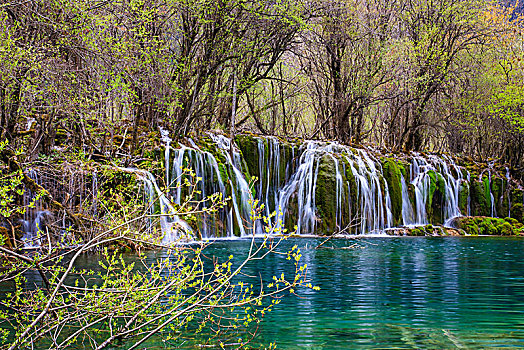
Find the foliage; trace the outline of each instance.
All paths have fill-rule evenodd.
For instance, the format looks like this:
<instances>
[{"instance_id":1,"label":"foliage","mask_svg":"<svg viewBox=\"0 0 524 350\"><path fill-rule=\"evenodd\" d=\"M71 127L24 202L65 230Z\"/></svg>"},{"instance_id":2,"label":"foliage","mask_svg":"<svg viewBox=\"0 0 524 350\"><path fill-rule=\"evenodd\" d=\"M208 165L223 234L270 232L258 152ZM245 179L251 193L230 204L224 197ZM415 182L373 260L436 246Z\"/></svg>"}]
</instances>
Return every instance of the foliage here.
<instances>
[{"instance_id":1,"label":"foliage","mask_svg":"<svg viewBox=\"0 0 524 350\"><path fill-rule=\"evenodd\" d=\"M21 170L11 172L7 169L0 168L0 216L5 219L9 219L17 215L24 214L28 208L34 208L36 201L38 201L42 194L37 192L35 195L26 206L17 204L17 197L23 196L25 192L25 189L23 185L23 179L24 175ZM0 153L8 146L8 141L4 140L3 142L0 142Z\"/></svg>"},{"instance_id":2,"label":"foliage","mask_svg":"<svg viewBox=\"0 0 524 350\"><path fill-rule=\"evenodd\" d=\"M284 0L274 3L261 0L215 2L204 0L145 0L125 2L109 1L94 5L88 1L35 1L17 5L7 2L0 7L0 90L1 134L16 148L24 145L30 158L39 153L49 155L55 147L80 149L87 156L140 158L145 150L140 145L155 146L151 130L162 124L180 138L192 131L219 128L234 133L237 127L268 134L336 139L343 142L373 142L396 149L419 150L426 148L459 152L483 158L491 152L516 166L522 162L522 76L521 19L514 7L503 7L489 0L442 1L328 0L313 2ZM497 135L491 142L482 142L488 131Z\"/></svg>"},{"instance_id":3,"label":"foliage","mask_svg":"<svg viewBox=\"0 0 524 350\"><path fill-rule=\"evenodd\" d=\"M2 327L3 348L16 349L33 347L61 349L86 344L93 348L102 349L114 343L125 344L126 348L136 349L152 337L160 338L171 347L186 345L213 345L242 347L250 342L262 317L279 303L279 298L288 293L294 293L301 287L313 288L307 279L307 267L300 262L300 250L294 247L289 251L278 249L283 238L272 235L259 239L252 238L248 255L234 259L232 255L224 261L210 260L205 255L206 243L187 245L176 243L164 245L146 231L138 232L136 223L145 218L161 216L126 212L132 208L126 203L119 214L110 216L112 220L108 229L74 246L44 244L31 256L22 256L6 248L0 247L2 265L0 281L13 286L1 301L2 309L0 316ZM288 262L294 265L295 274L290 276L275 276L272 281L260 281L258 277L243 276L243 269L252 261L266 258L269 254L283 254ZM99 268L81 270L75 266L86 251L99 251ZM149 248L162 248L166 251L151 262L151 255L143 252ZM119 249L133 244L139 255L127 256ZM252 210L253 225L265 221L258 210ZM40 275L36 286L32 286L29 278L31 271ZM182 217L194 214L189 210L184 210Z\"/></svg>"}]
</instances>

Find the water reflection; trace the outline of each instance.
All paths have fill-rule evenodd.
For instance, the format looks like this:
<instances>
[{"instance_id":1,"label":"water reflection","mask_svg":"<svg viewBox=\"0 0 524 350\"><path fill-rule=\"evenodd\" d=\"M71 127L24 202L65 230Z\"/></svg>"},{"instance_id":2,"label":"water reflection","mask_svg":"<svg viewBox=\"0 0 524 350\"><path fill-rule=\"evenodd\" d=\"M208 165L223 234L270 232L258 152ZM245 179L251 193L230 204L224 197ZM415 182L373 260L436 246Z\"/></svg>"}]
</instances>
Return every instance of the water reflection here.
<instances>
[{"instance_id":1,"label":"water reflection","mask_svg":"<svg viewBox=\"0 0 524 350\"><path fill-rule=\"evenodd\" d=\"M255 346L277 342L279 349L443 349L524 348L524 240L513 238L478 237L474 238L380 238L376 237L358 241L358 247L351 249L339 249L356 243L348 240L331 240L327 246L336 249L313 249L322 239L290 239L284 243L283 249L290 249L295 243L301 247L304 262L308 264L310 278L321 291L303 290L300 298L289 296L263 320ZM246 275L260 276L267 281L276 275L293 273L285 262L285 256L271 254L267 259L247 265ZM204 255L224 260L232 253L237 263L246 255L249 247L249 241L216 241L206 250ZM86 256L80 262L80 267L95 267L99 264L96 256ZM165 253L150 253L150 263ZM38 276L29 279L37 282Z\"/></svg>"},{"instance_id":2,"label":"water reflection","mask_svg":"<svg viewBox=\"0 0 524 350\"><path fill-rule=\"evenodd\" d=\"M278 340L279 347L285 349L305 348L318 349L375 348L483 348L497 346L524 348L524 283L523 271L524 240L497 238L369 238L360 243L362 249L344 250L338 249L304 250L304 256L314 265L310 271L312 279L322 288L320 292L305 295L303 299L287 299L282 305L265 319L261 332L261 339ZM346 246L346 241L336 241L335 246Z\"/></svg>"}]
</instances>

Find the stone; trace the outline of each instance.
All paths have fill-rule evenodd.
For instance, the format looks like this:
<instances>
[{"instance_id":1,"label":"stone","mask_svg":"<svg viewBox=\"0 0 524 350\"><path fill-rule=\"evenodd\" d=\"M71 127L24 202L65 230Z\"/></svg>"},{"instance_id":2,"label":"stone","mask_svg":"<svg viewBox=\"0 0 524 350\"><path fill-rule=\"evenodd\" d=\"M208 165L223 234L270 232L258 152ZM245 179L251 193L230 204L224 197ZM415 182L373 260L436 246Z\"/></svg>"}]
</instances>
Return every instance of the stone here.
<instances>
[{"instance_id":1,"label":"stone","mask_svg":"<svg viewBox=\"0 0 524 350\"><path fill-rule=\"evenodd\" d=\"M395 160L390 158L383 158L382 161L383 174L388 186L390 197L391 202L394 225L399 225L401 221L402 217L402 194L401 175L401 171L399 166Z\"/></svg>"}]
</instances>

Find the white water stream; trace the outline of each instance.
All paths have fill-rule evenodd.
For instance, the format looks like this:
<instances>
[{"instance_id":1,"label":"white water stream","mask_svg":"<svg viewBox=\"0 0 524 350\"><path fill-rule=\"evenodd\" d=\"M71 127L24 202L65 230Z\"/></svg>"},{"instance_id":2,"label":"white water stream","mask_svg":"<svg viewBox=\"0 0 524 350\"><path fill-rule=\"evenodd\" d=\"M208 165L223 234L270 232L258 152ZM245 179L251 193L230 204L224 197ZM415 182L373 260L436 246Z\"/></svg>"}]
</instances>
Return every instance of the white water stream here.
<instances>
[{"instance_id":1,"label":"white water stream","mask_svg":"<svg viewBox=\"0 0 524 350\"><path fill-rule=\"evenodd\" d=\"M211 133L205 135L207 145L205 150L189 138L185 144L174 148L167 132L161 129L165 161L165 191L161 190L154 175L148 171L128 168L121 170L134 173L144 185L145 202L152 217L158 215L164 243L174 242L180 239L245 236L253 233L253 199L258 198L263 206L262 213L266 217L270 233L281 233L287 226L296 225L296 234L311 234L317 232L322 218L319 216L317 198L319 176L331 176L334 196L325 200L332 201L334 225L330 226L341 232L361 234L379 234L397 222L406 226L429 224L428 208L436 187L443 193L438 197L439 203L431 203L432 210L441 210L443 224L448 225L455 217L471 213L471 199L467 197L467 213L460 213L459 200L461 186L470 187L470 174L457 165L451 157L415 154L403 160L409 163L409 173L400 175L401 187L401 218L393 218L392 201L387 182L384 177L381 162L374 151L369 149L355 149L332 142L305 141L298 147L287 145L274 137L256 138L256 158L255 169L249 169L259 175L258 183L251 185L247 175L249 171L240 150L225 136ZM25 245L38 244L37 236L38 226L45 214L42 208L37 208L32 216L24 217ZM202 209L211 207L215 202L208 197L218 192L226 202L212 214ZM190 208L198 212L196 223L191 225L180 217L180 212ZM333 173L319 175L320 164L328 164ZM491 215L496 216L495 201L490 187L491 205ZM95 173L92 184L93 192L98 190L98 179ZM254 233L263 233L261 224L257 223ZM491 188L491 166L487 169ZM32 195L28 192L23 201L29 201ZM506 173L508 187L510 183L509 169ZM37 180L37 174L28 173Z\"/></svg>"}]
</instances>

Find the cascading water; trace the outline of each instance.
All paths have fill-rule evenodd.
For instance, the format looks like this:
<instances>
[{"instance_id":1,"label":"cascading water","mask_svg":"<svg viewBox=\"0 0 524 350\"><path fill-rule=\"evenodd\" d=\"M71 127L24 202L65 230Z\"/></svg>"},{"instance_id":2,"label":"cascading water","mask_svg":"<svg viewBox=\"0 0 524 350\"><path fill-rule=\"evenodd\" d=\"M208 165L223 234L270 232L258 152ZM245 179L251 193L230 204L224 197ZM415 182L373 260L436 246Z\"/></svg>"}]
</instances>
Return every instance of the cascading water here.
<instances>
[{"instance_id":1,"label":"cascading water","mask_svg":"<svg viewBox=\"0 0 524 350\"><path fill-rule=\"evenodd\" d=\"M469 170L467 173L468 195L467 200L467 215L470 216L471 216L471 189L470 191L471 177Z\"/></svg>"},{"instance_id":2,"label":"cascading water","mask_svg":"<svg viewBox=\"0 0 524 350\"><path fill-rule=\"evenodd\" d=\"M196 224L198 226L198 236L205 238L217 236L233 236L238 233L241 237L249 233L251 211L250 190L242 168L242 158L239 152L235 150L232 158L230 152L230 140L221 135L209 134L210 139L216 144L218 150L226 161L226 169L221 169L227 174L226 185L218 162L214 155L209 152L201 150L191 138L187 140L192 147L182 146L176 149L171 149L171 139L163 132L162 137L165 144L166 181L169 197L162 193L151 175L141 174L140 179L146 182L146 191L150 199L160 201L162 214L172 218L171 224L175 224L194 236L197 235L186 223L177 216L173 205L179 207L190 206L196 209L208 208L218 201L215 197L207 197L219 192L225 198L228 192L231 197L227 202L225 208L217 208L217 215L204 212ZM162 220L161 226L164 237L164 242L172 242L178 239L177 230L172 228L169 221ZM189 174L186 168L190 168L194 173L193 182L188 181Z\"/></svg>"},{"instance_id":3,"label":"cascading water","mask_svg":"<svg viewBox=\"0 0 524 350\"><path fill-rule=\"evenodd\" d=\"M315 191L318 168L318 159L316 155L323 152L318 143L314 142L308 142L300 148L302 152L297 170L286 184L278 193L278 209L276 217L276 224L274 228L277 232L281 232L284 227L285 220L285 216L291 196L296 193L298 205L298 216L296 225L297 227L296 234L314 232L316 220L315 205Z\"/></svg>"},{"instance_id":4,"label":"cascading water","mask_svg":"<svg viewBox=\"0 0 524 350\"><path fill-rule=\"evenodd\" d=\"M405 179L402 173L399 175L401 176L402 198L402 215L403 223L405 226L412 225L415 221L415 214L412 207L409 196L408 189Z\"/></svg>"},{"instance_id":5,"label":"cascading water","mask_svg":"<svg viewBox=\"0 0 524 350\"><path fill-rule=\"evenodd\" d=\"M494 161L488 163L488 169L487 167L488 177L488 186L490 198L490 205L491 211L490 216L493 217L497 217L497 214L495 204L495 200L494 196L492 192L492 170L494 165Z\"/></svg>"},{"instance_id":6,"label":"cascading water","mask_svg":"<svg viewBox=\"0 0 524 350\"><path fill-rule=\"evenodd\" d=\"M424 225L428 223L426 208L426 203L429 196L429 192L431 181L429 171L434 169L431 164L427 162L424 158L419 155L415 155L412 161L410 168L411 183L414 187L415 195L415 222L405 222L406 225Z\"/></svg>"},{"instance_id":7,"label":"cascading water","mask_svg":"<svg viewBox=\"0 0 524 350\"><path fill-rule=\"evenodd\" d=\"M44 229L46 216L51 214L51 213L43 209L41 202L36 199L36 194L29 189L26 189L23 195L23 204L26 209L21 223L23 231L22 241L24 242L24 248L30 248L39 247L41 243L41 237L44 232ZM37 171L33 169L29 169L26 174L39 185L39 177Z\"/></svg>"},{"instance_id":8,"label":"cascading water","mask_svg":"<svg viewBox=\"0 0 524 350\"><path fill-rule=\"evenodd\" d=\"M381 168L379 173L376 164L380 164L371 158L365 150L359 150L358 153L351 152L348 148L346 158L350 165L352 173L356 180L357 186L357 192L356 196L360 203L360 209L359 213L360 217L360 233L376 232L392 226L392 218L391 203L387 183L384 183L384 191L382 190L380 182Z\"/></svg>"},{"instance_id":9,"label":"cascading water","mask_svg":"<svg viewBox=\"0 0 524 350\"><path fill-rule=\"evenodd\" d=\"M251 213L252 209L251 200L253 199L251 195L251 190L242 170L242 165L240 153L235 149L233 147L233 158L230 151L231 149L230 139L222 135L208 134L226 159L230 172L229 183L231 187L232 201L237 221L237 226L240 230L242 236L251 231Z\"/></svg>"},{"instance_id":10,"label":"cascading water","mask_svg":"<svg viewBox=\"0 0 524 350\"><path fill-rule=\"evenodd\" d=\"M302 145L296 171L278 193L278 201L277 230L283 228L291 197L296 197L298 215L296 219L297 234L306 233L314 233L318 219L316 213L316 191L320 158L326 156L333 162L335 173L335 222L337 230L347 231L348 227L343 227L343 213L346 206L350 217L352 213L351 206L351 187L349 181L344 181L345 164L348 164L357 184L357 191L355 195L360 204L358 212L360 216L357 232L361 233L376 232L392 226L393 221L391 207L391 201L386 181L381 181L381 170L380 163L371 157L367 151L361 150L354 152L347 147L334 143L326 144L310 141Z\"/></svg>"},{"instance_id":11,"label":"cascading water","mask_svg":"<svg viewBox=\"0 0 524 350\"><path fill-rule=\"evenodd\" d=\"M305 141L296 149L274 137L254 138L254 153L249 170L244 156L226 136L209 133L203 138L210 138L215 150L205 151L189 138L186 143L191 146L180 146L174 150L170 145L171 141L166 134L162 135L167 148L165 152L166 162L166 182L169 186L169 195L161 200L162 213L172 214L168 197L176 207L183 205L188 193L192 194L190 201L204 207L209 204L204 198L217 192L230 197L225 206L215 215L203 214L194 226L202 237L244 236L251 233L251 200L254 194L264 206L262 214L268 217L270 232L277 233L296 223L296 234L316 233L319 228L320 216L317 196L319 175L320 166L331 170L329 207L333 210L333 224L328 226L334 230L363 234L380 232L393 226L394 220L407 226L428 224L438 219L446 225L450 224L453 218L462 215L459 205L461 187L470 182L470 174L457 165L451 157L415 154L405 160L409 163L409 179L400 174L401 198L395 199L401 208L401 218L393 219L391 194L384 176L381 162L370 149L355 149L332 142ZM183 188L185 167L190 167L199 180L189 189ZM176 232L168 224L190 231L189 225L178 218L162 224L168 233ZM158 198L161 194L152 176L141 174L151 193ZM252 189L246 179L246 173L259 174L259 181ZM469 216L471 210L471 199L468 193L466 210ZM176 239L176 235L164 233L168 240ZM255 233L263 233L262 226L257 224ZM492 215L496 213L492 201ZM350 225L356 226L349 230Z\"/></svg>"},{"instance_id":12,"label":"cascading water","mask_svg":"<svg viewBox=\"0 0 524 350\"><path fill-rule=\"evenodd\" d=\"M454 218L461 216L459 205L460 188L463 181L463 175L461 169L456 164L453 159L444 155L444 159L443 160L433 155L432 158L435 163L440 165L440 173L444 180L446 194L445 192L444 215L444 225L448 226ZM452 173L449 165L455 169L456 178Z\"/></svg>"},{"instance_id":13,"label":"cascading water","mask_svg":"<svg viewBox=\"0 0 524 350\"><path fill-rule=\"evenodd\" d=\"M215 158L211 153L203 151L190 139L193 148L183 146L173 151L172 171L167 180L170 190L169 192L175 204L180 205L184 202L182 197L183 191L184 163L186 160L190 163L186 165L192 168L198 181L195 184L197 192L193 191L193 188L187 188L187 192L192 192L196 195L191 200L203 207L210 204L210 199L206 197L215 193L221 193L224 197L226 193L226 188L220 174L219 167ZM205 214L199 225L202 237L206 238L214 235L217 231L221 231L217 226L213 216ZM241 215L237 206L233 206L229 212L219 211L219 221L226 223L226 229L227 235L232 235L232 224L233 220L232 215L234 214L237 220L241 220Z\"/></svg>"},{"instance_id":14,"label":"cascading water","mask_svg":"<svg viewBox=\"0 0 524 350\"><path fill-rule=\"evenodd\" d=\"M172 140L169 136L169 132L161 127L159 127L160 132L161 136L161 140L163 141L165 149L165 162L166 180L166 184L170 185L169 184L169 167L170 149L170 145L172 141Z\"/></svg>"},{"instance_id":15,"label":"cascading water","mask_svg":"<svg viewBox=\"0 0 524 350\"><path fill-rule=\"evenodd\" d=\"M506 189L508 200L508 217L511 217L511 200L510 183L511 179L510 172L508 167L506 167L506 171L507 189ZM502 193L501 198L503 195L504 191L502 191Z\"/></svg>"},{"instance_id":16,"label":"cascading water","mask_svg":"<svg viewBox=\"0 0 524 350\"><path fill-rule=\"evenodd\" d=\"M171 202L161 190L158 186L154 176L149 172L144 170L132 168L120 168L124 171L133 173L137 175L144 185L144 192L146 196L149 214L152 217L159 216L160 225L163 236L162 242L168 244L176 241L182 238L191 239L195 237L193 231L189 225L177 215L178 213L173 206ZM182 237L184 233L187 237Z\"/></svg>"},{"instance_id":17,"label":"cascading water","mask_svg":"<svg viewBox=\"0 0 524 350\"><path fill-rule=\"evenodd\" d=\"M431 189L432 181L442 181L444 189L443 217L444 221L444 225L449 225L454 218L462 215L460 211L459 204L460 187L464 181L461 169L456 164L450 157L444 156L442 158L432 155L425 158L418 154L414 154L410 168L411 183L414 187L415 199L415 214L410 216L407 202L407 198L404 197L408 193L403 191L403 207L406 207L407 215L402 217L405 225L425 225L429 223L427 212L427 207ZM435 177L433 180L432 175Z\"/></svg>"},{"instance_id":18,"label":"cascading water","mask_svg":"<svg viewBox=\"0 0 524 350\"><path fill-rule=\"evenodd\" d=\"M271 224L275 225L274 218L271 214L276 212L278 209L278 196L276 195L280 189L282 180L280 171L281 167L281 148L278 140L274 137L269 137L266 139L257 138L258 164L258 172L260 177L258 181L257 192L259 199L263 201L264 207L264 214L268 219ZM257 233L261 233L261 227L257 227ZM268 150L266 153L266 141Z\"/></svg>"}]
</instances>

